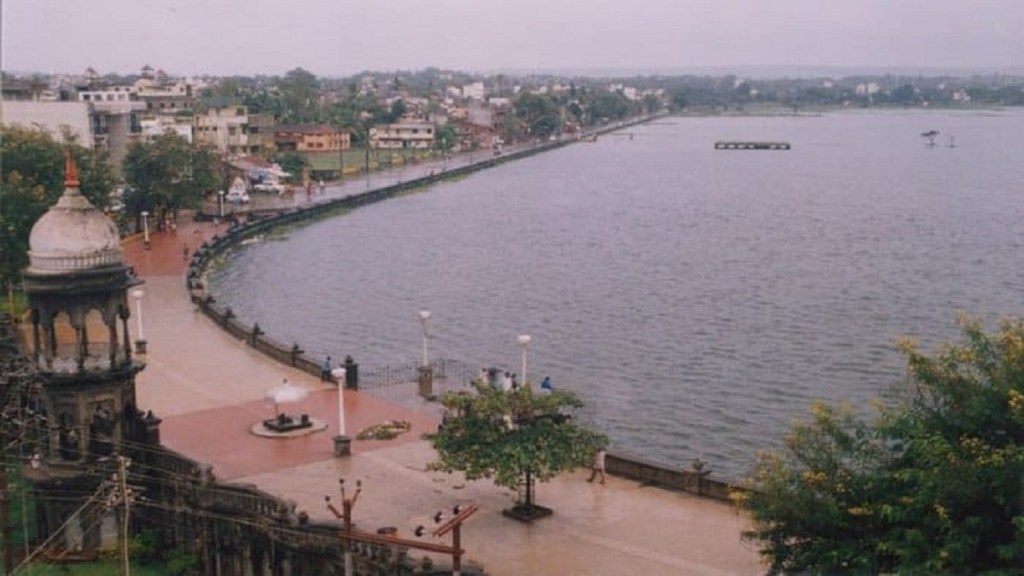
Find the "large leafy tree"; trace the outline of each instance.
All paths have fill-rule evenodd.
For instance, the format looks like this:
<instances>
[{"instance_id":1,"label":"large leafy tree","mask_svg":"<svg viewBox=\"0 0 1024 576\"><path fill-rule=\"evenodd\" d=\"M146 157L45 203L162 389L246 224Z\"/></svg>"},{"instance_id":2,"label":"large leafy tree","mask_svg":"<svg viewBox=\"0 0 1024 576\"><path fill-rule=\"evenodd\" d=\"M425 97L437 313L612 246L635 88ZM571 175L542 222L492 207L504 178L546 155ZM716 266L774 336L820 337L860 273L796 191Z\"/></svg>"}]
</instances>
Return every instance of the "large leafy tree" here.
<instances>
[{"instance_id":1,"label":"large leafy tree","mask_svg":"<svg viewBox=\"0 0 1024 576\"><path fill-rule=\"evenodd\" d=\"M280 119L283 124L297 124L321 121L319 97L320 93L320 82L314 74L301 68L296 68L289 71L275 83L285 106Z\"/></svg>"},{"instance_id":2,"label":"large leafy tree","mask_svg":"<svg viewBox=\"0 0 1024 576\"><path fill-rule=\"evenodd\" d=\"M527 133L536 138L546 139L562 129L561 108L552 97L542 94L524 93L515 100L514 104L515 116L524 123Z\"/></svg>"},{"instance_id":3,"label":"large leafy tree","mask_svg":"<svg viewBox=\"0 0 1024 576\"><path fill-rule=\"evenodd\" d=\"M987 334L978 320L963 320L963 342L946 346L933 357L922 353L909 343L902 344L912 376L895 404L880 408L877 420L868 424L848 410L817 405L812 422L796 426L787 438L785 452L760 455L748 488L738 499L752 512L756 527L747 535L759 541L773 573L885 573L1018 574L1024 563L1024 381L1024 321L1007 319L994 334Z\"/></svg>"},{"instance_id":4,"label":"large leafy tree","mask_svg":"<svg viewBox=\"0 0 1024 576\"><path fill-rule=\"evenodd\" d=\"M462 471L468 479L490 478L496 485L511 489L525 486L525 499L508 513L513 516L529 519L549 514L550 510L536 505L533 500L533 485L535 481L548 481L564 471L589 464L597 450L607 445L606 436L572 420L572 412L583 404L574 393L565 391L537 394L528 385L508 392L478 383L476 393L448 393L441 400L449 413L432 442L439 458L431 468L448 472Z\"/></svg>"},{"instance_id":5,"label":"large leafy tree","mask_svg":"<svg viewBox=\"0 0 1024 576\"><path fill-rule=\"evenodd\" d=\"M0 235L0 277L5 284L16 285L22 269L27 265L28 241L32 226L57 200L64 189L64 150L70 150L77 166L81 192L98 208L106 207L115 181L107 155L78 145L70 135L64 134L65 145L56 141L47 132L26 129L14 126L0 128Z\"/></svg>"},{"instance_id":6,"label":"large leafy tree","mask_svg":"<svg viewBox=\"0 0 1024 576\"><path fill-rule=\"evenodd\" d=\"M149 142L132 143L123 164L123 173L132 190L125 196L125 205L129 212L137 216L143 211L157 212L197 206L205 193L220 187L224 179L222 166L216 152L210 147L191 144L176 134L168 132Z\"/></svg>"}]
</instances>

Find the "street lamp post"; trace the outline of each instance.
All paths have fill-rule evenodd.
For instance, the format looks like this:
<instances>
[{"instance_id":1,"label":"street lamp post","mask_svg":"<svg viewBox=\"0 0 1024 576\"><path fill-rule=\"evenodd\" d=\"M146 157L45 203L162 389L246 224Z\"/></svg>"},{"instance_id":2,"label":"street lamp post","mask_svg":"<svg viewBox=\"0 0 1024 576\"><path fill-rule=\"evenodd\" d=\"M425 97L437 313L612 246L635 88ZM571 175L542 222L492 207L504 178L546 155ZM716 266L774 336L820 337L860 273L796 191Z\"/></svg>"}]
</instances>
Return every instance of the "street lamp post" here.
<instances>
[{"instance_id":1,"label":"street lamp post","mask_svg":"<svg viewBox=\"0 0 1024 576\"><path fill-rule=\"evenodd\" d=\"M138 332L136 342L135 342L137 354L146 354L147 343L144 337L142 309L141 301L145 294L145 292L141 289L136 289L130 292L131 297L136 301L137 324Z\"/></svg>"},{"instance_id":2,"label":"street lamp post","mask_svg":"<svg viewBox=\"0 0 1024 576\"><path fill-rule=\"evenodd\" d=\"M524 386L527 385L527 348L532 339L530 335L526 334L518 335L517 341L522 348L522 381Z\"/></svg>"},{"instance_id":3,"label":"street lamp post","mask_svg":"<svg viewBox=\"0 0 1024 576\"><path fill-rule=\"evenodd\" d=\"M428 349L428 332L427 325L428 321L431 316L431 312L425 309L419 311L419 315L422 327L422 351L423 355L422 366L429 366Z\"/></svg>"},{"instance_id":4,"label":"street lamp post","mask_svg":"<svg viewBox=\"0 0 1024 576\"><path fill-rule=\"evenodd\" d=\"M144 246L147 250L151 248L150 240L149 236L148 219L149 211L142 211L141 216L143 221L144 241Z\"/></svg>"},{"instance_id":5,"label":"street lamp post","mask_svg":"<svg viewBox=\"0 0 1024 576\"><path fill-rule=\"evenodd\" d=\"M344 391L346 376L346 369L340 367L330 372L338 382L338 399L337 403L338 415L338 433L334 438L334 456L345 456L351 455L351 440L346 434L344 396Z\"/></svg>"},{"instance_id":6,"label":"street lamp post","mask_svg":"<svg viewBox=\"0 0 1024 576\"><path fill-rule=\"evenodd\" d=\"M432 370L429 363L428 348L428 321L431 316L431 312L425 309L421 309L418 314L421 322L422 330L422 363L419 370L419 394L425 398L433 398L432 383Z\"/></svg>"},{"instance_id":7,"label":"street lamp post","mask_svg":"<svg viewBox=\"0 0 1024 576\"><path fill-rule=\"evenodd\" d=\"M218 190L219 202L219 218L222 219L224 218L224 202L225 190Z\"/></svg>"}]
</instances>

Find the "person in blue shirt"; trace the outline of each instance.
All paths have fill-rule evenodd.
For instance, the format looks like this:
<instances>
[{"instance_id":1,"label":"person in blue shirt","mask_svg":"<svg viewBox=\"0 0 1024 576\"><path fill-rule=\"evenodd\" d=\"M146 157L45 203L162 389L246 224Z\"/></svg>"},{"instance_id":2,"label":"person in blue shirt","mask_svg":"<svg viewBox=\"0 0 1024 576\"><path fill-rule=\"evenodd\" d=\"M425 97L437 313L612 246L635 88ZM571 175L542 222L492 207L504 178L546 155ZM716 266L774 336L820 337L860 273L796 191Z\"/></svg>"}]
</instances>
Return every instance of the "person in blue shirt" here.
<instances>
[{"instance_id":1,"label":"person in blue shirt","mask_svg":"<svg viewBox=\"0 0 1024 576\"><path fill-rule=\"evenodd\" d=\"M546 392L553 392L554 389L549 376L545 376L540 386L541 391Z\"/></svg>"},{"instance_id":2,"label":"person in blue shirt","mask_svg":"<svg viewBox=\"0 0 1024 576\"><path fill-rule=\"evenodd\" d=\"M327 356L321 368L321 372L320 379L325 382L329 381L331 376L331 357Z\"/></svg>"}]
</instances>

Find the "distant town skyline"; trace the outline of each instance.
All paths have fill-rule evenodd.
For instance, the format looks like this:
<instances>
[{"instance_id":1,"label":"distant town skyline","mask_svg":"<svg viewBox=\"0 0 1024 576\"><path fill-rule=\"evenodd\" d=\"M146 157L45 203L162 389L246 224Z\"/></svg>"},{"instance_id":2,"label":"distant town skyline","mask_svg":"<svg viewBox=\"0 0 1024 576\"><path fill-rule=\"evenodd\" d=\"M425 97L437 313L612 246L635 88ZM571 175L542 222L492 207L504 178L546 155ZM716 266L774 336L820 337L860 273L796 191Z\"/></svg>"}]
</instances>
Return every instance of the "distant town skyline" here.
<instances>
[{"instance_id":1,"label":"distant town skyline","mask_svg":"<svg viewBox=\"0 0 1024 576\"><path fill-rule=\"evenodd\" d=\"M650 0L628 3L595 3L591 0L430 0L295 0L288 2L261 0L96 0L88 3L59 0L5 0L2 5L2 67L4 71L80 73L91 66L100 73L135 73L147 64L173 75L275 75L300 67L322 76L350 75L362 71L416 70L431 67L478 72L505 70L616 70L664 73L669 70L715 70L719 73L757 68L812 68L835 67L864 69L1020 71L1024 65L1024 3L1019 0L782 0Z\"/></svg>"}]
</instances>

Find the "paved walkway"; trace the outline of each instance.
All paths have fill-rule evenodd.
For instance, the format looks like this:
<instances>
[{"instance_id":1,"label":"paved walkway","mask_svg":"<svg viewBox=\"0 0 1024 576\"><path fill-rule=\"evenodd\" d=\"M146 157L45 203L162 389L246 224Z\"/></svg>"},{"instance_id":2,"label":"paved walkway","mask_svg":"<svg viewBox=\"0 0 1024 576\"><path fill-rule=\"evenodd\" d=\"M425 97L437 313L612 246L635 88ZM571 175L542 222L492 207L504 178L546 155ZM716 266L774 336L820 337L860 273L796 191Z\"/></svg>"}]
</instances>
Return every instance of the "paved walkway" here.
<instances>
[{"instance_id":1,"label":"paved walkway","mask_svg":"<svg viewBox=\"0 0 1024 576\"><path fill-rule=\"evenodd\" d=\"M412 430L392 441L353 441L353 456L334 458L331 437L336 434L337 388L320 383L317 378L272 362L216 327L192 305L184 288L184 243L193 249L215 232L212 224L182 223L176 232L151 233L151 250L145 250L139 237L125 242L125 258L145 280L143 306L144 330L149 346L146 369L137 378L138 405L164 418L161 431L163 443L194 459L212 464L215 475L222 480L252 483L269 492L294 501L314 519L334 518L324 506L324 495L337 496L338 478L363 480L363 491L353 513L357 527L372 529L394 525L405 538L436 511L471 501L481 508L462 531L468 561L481 565L493 576L545 574L570 575L667 574L763 574L756 551L739 539L746 520L726 505L611 477L605 486L585 482L587 471L568 473L537 488L537 502L555 509L555 515L528 526L503 517L499 512L513 503L516 495L485 481L467 482L458 476L425 471L434 453L421 435L436 427L435 411L406 408L356 392L345 392L347 433L350 437L369 425L396 419L411 421ZM311 392L300 404L283 406L290 413L307 413L330 424L326 431L291 439L266 439L249 433L252 424L275 414L263 400L266 390L286 380Z\"/></svg>"}]
</instances>

